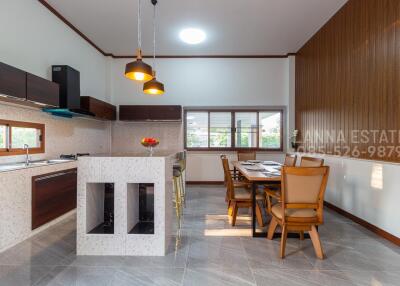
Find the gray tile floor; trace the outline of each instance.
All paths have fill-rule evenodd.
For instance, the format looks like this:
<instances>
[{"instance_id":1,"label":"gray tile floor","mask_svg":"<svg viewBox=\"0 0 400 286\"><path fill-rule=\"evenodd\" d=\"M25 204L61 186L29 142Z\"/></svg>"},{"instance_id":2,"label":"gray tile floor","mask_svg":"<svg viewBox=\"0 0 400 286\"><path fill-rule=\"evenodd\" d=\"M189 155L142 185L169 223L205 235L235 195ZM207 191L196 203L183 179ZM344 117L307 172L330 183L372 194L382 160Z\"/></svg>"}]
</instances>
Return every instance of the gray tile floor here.
<instances>
[{"instance_id":1,"label":"gray tile floor","mask_svg":"<svg viewBox=\"0 0 400 286\"><path fill-rule=\"evenodd\" d=\"M327 258L322 261L315 258L312 246L309 240L288 239L287 256L284 260L278 259L279 241L269 241L263 238L251 239L249 229L250 219L246 212L241 214L235 228L230 227L224 200L224 189L220 186L190 186L187 192L187 203L182 230L176 236L166 257L111 257L75 256L76 237L75 228L75 218L71 218L32 238L0 254L0 286L49 285L99 285L238 285L371 285L375 286L390 285L400 285L400 252L399 248L383 240L356 224L326 209L326 224L319 228Z\"/></svg>"}]
</instances>

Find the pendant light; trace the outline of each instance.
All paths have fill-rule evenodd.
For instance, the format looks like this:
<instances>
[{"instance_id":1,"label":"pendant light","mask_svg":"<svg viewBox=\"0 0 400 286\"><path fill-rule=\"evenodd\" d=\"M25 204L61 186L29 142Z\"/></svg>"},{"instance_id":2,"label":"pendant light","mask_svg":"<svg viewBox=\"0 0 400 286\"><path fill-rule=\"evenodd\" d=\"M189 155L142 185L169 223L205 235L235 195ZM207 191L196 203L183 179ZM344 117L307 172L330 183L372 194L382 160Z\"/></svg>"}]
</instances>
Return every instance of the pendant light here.
<instances>
[{"instance_id":1,"label":"pendant light","mask_svg":"<svg viewBox=\"0 0 400 286\"><path fill-rule=\"evenodd\" d=\"M136 54L136 60L127 64L126 63L125 73L125 77L132 80L141 81L148 81L152 79L153 78L152 67L144 62L142 61L141 40L141 0L138 0L138 48Z\"/></svg>"},{"instance_id":2,"label":"pendant light","mask_svg":"<svg viewBox=\"0 0 400 286\"><path fill-rule=\"evenodd\" d=\"M164 92L164 84L156 80L156 73L155 69L156 65L156 57L155 59L156 51L156 8L157 0L151 0L152 4L154 5L153 12L153 67L154 65L153 74L153 79L144 83L143 88L144 93L152 95L162 95Z\"/></svg>"}]
</instances>

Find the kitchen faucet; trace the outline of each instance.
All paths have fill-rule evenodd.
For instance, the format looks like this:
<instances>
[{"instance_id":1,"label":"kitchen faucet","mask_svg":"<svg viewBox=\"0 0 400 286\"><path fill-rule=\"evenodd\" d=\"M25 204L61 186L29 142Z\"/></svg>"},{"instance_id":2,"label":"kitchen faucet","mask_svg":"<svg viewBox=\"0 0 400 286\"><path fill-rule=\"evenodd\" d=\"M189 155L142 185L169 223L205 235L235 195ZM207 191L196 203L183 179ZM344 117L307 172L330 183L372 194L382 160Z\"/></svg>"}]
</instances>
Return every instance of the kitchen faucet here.
<instances>
[{"instance_id":1,"label":"kitchen faucet","mask_svg":"<svg viewBox=\"0 0 400 286\"><path fill-rule=\"evenodd\" d=\"M22 149L26 150L26 153L25 164L27 167L30 163L29 156L29 146L28 144L24 144L24 148Z\"/></svg>"}]
</instances>

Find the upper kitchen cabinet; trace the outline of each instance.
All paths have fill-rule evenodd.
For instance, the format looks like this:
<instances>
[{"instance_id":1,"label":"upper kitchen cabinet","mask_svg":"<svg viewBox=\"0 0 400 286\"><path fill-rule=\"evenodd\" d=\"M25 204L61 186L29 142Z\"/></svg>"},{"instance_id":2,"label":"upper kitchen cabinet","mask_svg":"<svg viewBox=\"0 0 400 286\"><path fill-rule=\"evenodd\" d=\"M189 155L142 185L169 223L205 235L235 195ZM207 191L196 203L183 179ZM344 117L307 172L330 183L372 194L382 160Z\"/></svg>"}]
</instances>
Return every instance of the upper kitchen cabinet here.
<instances>
[{"instance_id":1,"label":"upper kitchen cabinet","mask_svg":"<svg viewBox=\"0 0 400 286\"><path fill-rule=\"evenodd\" d=\"M58 107L59 105L59 84L47 80L29 73L27 73L27 83L26 87L27 91L27 101L35 103L41 105L45 106Z\"/></svg>"},{"instance_id":2,"label":"upper kitchen cabinet","mask_svg":"<svg viewBox=\"0 0 400 286\"><path fill-rule=\"evenodd\" d=\"M81 109L82 109L86 110L94 114L96 118L103 120L108 120L115 121L116 119L116 106L110 104L92 97L86 96L82 96L80 97Z\"/></svg>"},{"instance_id":3,"label":"upper kitchen cabinet","mask_svg":"<svg viewBox=\"0 0 400 286\"><path fill-rule=\"evenodd\" d=\"M6 64L0 62L0 99L6 101L28 106L42 107L44 106L59 107L59 85L53 82L34 75Z\"/></svg>"},{"instance_id":4,"label":"upper kitchen cabinet","mask_svg":"<svg viewBox=\"0 0 400 286\"><path fill-rule=\"evenodd\" d=\"M140 122L147 121L165 121L178 122L182 121L182 107L178 105L119 105L119 120L124 121L136 121Z\"/></svg>"},{"instance_id":5,"label":"upper kitchen cabinet","mask_svg":"<svg viewBox=\"0 0 400 286\"><path fill-rule=\"evenodd\" d=\"M1 98L5 99L24 100L26 99L26 72L23 71L16 68L0 62L0 92Z\"/></svg>"}]
</instances>

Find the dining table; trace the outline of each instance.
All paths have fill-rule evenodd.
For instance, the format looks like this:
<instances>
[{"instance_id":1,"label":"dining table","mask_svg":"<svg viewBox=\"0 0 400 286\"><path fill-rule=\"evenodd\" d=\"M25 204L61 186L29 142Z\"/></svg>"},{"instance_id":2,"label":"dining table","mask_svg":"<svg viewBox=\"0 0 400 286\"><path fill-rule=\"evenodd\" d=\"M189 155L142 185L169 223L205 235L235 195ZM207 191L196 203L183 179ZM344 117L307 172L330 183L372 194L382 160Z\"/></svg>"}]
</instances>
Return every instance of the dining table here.
<instances>
[{"instance_id":1,"label":"dining table","mask_svg":"<svg viewBox=\"0 0 400 286\"><path fill-rule=\"evenodd\" d=\"M266 232L261 231L257 231L256 224L256 198L257 190L260 185L271 184L279 184L281 180L281 176L280 169L283 164L273 161L264 161L252 160L248 161L233 161L231 162L235 170L249 182L251 183L252 189L252 237L266 237Z\"/></svg>"}]
</instances>

